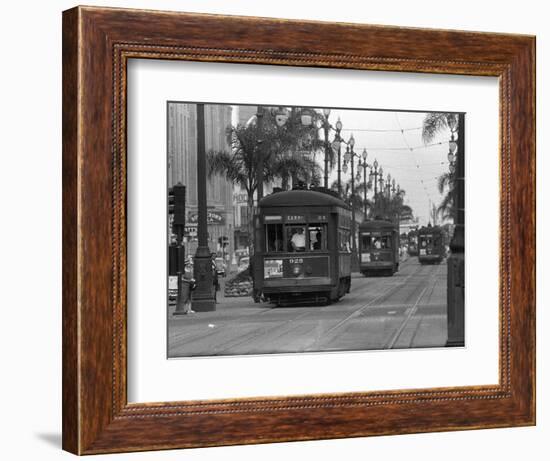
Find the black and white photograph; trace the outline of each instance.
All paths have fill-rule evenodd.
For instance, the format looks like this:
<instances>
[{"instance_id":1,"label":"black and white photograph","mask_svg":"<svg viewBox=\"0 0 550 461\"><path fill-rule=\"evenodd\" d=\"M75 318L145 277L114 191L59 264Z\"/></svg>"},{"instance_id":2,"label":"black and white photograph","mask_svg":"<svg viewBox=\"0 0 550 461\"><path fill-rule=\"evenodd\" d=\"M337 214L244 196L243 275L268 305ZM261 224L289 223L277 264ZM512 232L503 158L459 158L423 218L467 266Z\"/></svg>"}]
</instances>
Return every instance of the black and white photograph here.
<instances>
[{"instance_id":1,"label":"black and white photograph","mask_svg":"<svg viewBox=\"0 0 550 461\"><path fill-rule=\"evenodd\" d=\"M168 101L167 106L167 331L168 358L454 347L464 347L465 133L465 113L271 105L245 105Z\"/></svg>"}]
</instances>

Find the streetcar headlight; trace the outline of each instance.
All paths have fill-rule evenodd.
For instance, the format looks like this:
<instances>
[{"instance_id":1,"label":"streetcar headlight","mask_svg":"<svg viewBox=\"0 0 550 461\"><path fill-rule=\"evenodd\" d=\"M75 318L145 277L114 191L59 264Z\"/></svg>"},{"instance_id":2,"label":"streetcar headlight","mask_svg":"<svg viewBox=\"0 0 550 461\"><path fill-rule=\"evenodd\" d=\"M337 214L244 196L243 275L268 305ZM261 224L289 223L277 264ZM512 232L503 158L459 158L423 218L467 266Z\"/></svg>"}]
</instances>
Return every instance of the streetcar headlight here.
<instances>
[{"instance_id":1,"label":"streetcar headlight","mask_svg":"<svg viewBox=\"0 0 550 461\"><path fill-rule=\"evenodd\" d=\"M301 266L296 264L296 265L293 266L292 271L293 275L298 276L301 274L302 268Z\"/></svg>"}]
</instances>

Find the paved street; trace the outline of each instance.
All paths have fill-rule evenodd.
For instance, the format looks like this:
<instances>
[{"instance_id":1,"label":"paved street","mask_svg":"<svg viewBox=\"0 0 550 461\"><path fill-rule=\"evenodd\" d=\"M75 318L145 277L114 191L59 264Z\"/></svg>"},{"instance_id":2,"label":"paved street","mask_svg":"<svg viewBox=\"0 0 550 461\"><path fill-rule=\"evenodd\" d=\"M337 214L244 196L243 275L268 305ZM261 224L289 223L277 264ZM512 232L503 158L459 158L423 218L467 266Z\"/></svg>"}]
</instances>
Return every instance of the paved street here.
<instances>
[{"instance_id":1,"label":"paved street","mask_svg":"<svg viewBox=\"0 0 550 461\"><path fill-rule=\"evenodd\" d=\"M249 298L220 298L215 312L198 313L175 317L171 315L174 306L170 308L168 324L169 357L230 355L405 348L418 348L444 346L447 337L446 310L446 264L421 266L415 256L400 264L400 271L391 277L366 278L359 274L353 275L351 292L338 302L330 306L275 308L265 303L256 304Z\"/></svg>"}]
</instances>

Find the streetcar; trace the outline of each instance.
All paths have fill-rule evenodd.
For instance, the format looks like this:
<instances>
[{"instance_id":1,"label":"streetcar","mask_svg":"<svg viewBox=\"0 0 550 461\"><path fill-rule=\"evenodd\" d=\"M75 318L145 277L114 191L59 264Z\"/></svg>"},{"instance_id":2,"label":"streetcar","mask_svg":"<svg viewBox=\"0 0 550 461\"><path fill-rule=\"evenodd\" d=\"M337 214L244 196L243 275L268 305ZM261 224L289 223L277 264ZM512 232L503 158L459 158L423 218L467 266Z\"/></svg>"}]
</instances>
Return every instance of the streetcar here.
<instances>
[{"instance_id":1,"label":"streetcar","mask_svg":"<svg viewBox=\"0 0 550 461\"><path fill-rule=\"evenodd\" d=\"M350 291L351 281L351 212L349 206L327 189L315 190L298 189L287 191L277 191L263 198L259 203L258 224L260 231L256 233L258 242L254 262L256 289L264 300L280 306L305 304L324 305L337 301Z\"/></svg>"},{"instance_id":2,"label":"streetcar","mask_svg":"<svg viewBox=\"0 0 550 461\"><path fill-rule=\"evenodd\" d=\"M418 230L418 259L421 264L439 264L446 258L445 237L442 227L436 226L431 226L429 223L428 226L423 227Z\"/></svg>"},{"instance_id":3,"label":"streetcar","mask_svg":"<svg viewBox=\"0 0 550 461\"><path fill-rule=\"evenodd\" d=\"M398 225L390 221L379 219L365 221L359 225L359 242L360 270L365 276L374 275L392 275L399 270L399 232Z\"/></svg>"},{"instance_id":4,"label":"streetcar","mask_svg":"<svg viewBox=\"0 0 550 461\"><path fill-rule=\"evenodd\" d=\"M418 256L418 234L417 230L410 230L407 235L407 252L409 256Z\"/></svg>"}]
</instances>

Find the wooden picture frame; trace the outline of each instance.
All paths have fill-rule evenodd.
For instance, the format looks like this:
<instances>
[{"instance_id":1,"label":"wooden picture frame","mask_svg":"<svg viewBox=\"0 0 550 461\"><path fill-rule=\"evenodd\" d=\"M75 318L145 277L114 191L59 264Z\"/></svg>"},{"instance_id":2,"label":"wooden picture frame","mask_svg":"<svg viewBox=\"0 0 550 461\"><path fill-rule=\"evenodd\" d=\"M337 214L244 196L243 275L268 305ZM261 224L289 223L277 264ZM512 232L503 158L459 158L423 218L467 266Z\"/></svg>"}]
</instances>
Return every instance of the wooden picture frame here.
<instances>
[{"instance_id":1,"label":"wooden picture frame","mask_svg":"<svg viewBox=\"0 0 550 461\"><path fill-rule=\"evenodd\" d=\"M535 37L527 36L271 19L86 7L79 7L63 12L63 449L78 454L85 454L301 440L531 425L535 424ZM132 58L205 61L488 76L500 78L500 150L501 170L500 219L501 223L499 385L355 393L140 404L128 404L126 396L126 148L126 62Z\"/></svg>"}]
</instances>

